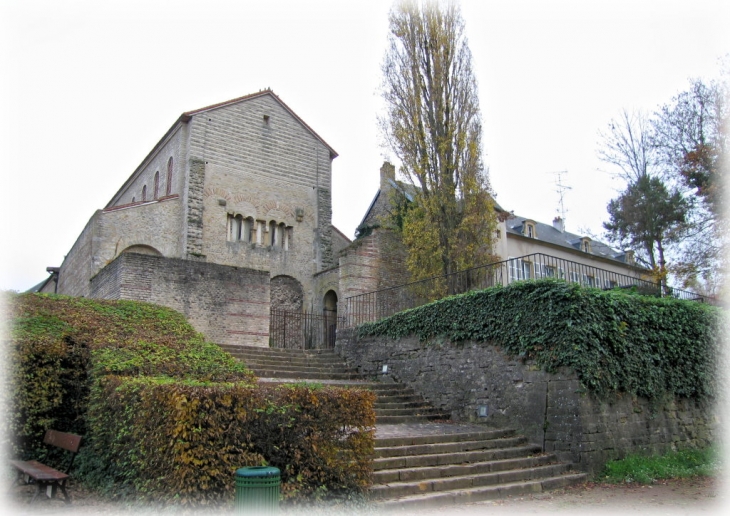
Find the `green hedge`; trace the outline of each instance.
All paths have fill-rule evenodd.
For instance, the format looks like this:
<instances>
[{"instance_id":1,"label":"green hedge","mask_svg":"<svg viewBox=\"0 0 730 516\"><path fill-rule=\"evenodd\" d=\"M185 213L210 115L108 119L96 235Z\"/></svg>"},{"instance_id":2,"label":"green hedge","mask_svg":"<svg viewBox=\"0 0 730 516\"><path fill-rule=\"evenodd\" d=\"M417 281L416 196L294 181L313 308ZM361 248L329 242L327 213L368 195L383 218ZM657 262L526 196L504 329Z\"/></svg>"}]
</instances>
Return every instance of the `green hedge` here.
<instances>
[{"instance_id":1,"label":"green hedge","mask_svg":"<svg viewBox=\"0 0 730 516\"><path fill-rule=\"evenodd\" d=\"M48 295L11 295L8 306L12 322L10 358L12 389L9 418L4 422L7 435L13 436L14 455L59 465L58 457L47 455L41 441L47 427L85 435L85 443L76 461L76 475L90 486L105 489L110 495L193 504L208 504L231 500L235 468L267 462L282 469L285 495L292 497L342 490L360 490L369 483L374 436L368 429L374 425L373 394L365 391L338 389L313 389L302 384L278 389L258 387L251 372L218 346L205 341L178 312L159 306L131 301L104 301Z\"/></svg>"},{"instance_id":2,"label":"green hedge","mask_svg":"<svg viewBox=\"0 0 730 516\"><path fill-rule=\"evenodd\" d=\"M374 426L373 393L365 390L315 389L300 385L288 387L257 387L241 383L208 383L193 381L175 381L168 378L125 378L110 376L104 379L93 394L89 414L89 431L94 436L92 453L101 466L93 468L91 479L95 485L119 493L131 493L160 502L201 505L229 502L233 499L235 470L239 467L266 464L278 467L282 470L282 490L285 497L312 495L322 491L362 490L369 484L373 449L373 435L369 427Z\"/></svg>"},{"instance_id":3,"label":"green hedge","mask_svg":"<svg viewBox=\"0 0 730 516\"><path fill-rule=\"evenodd\" d=\"M214 344L206 342L187 322L181 314L173 310L155 305L128 301L106 301L38 294L10 295L7 305L11 322L10 327L11 347L9 355L12 389L6 432L15 437L12 443L14 453L24 458L45 458L46 449L41 443L45 429L51 428L86 435L85 418L91 380L107 374L134 376L146 374L214 381L253 381L254 376L246 367Z\"/></svg>"},{"instance_id":4,"label":"green hedge","mask_svg":"<svg viewBox=\"0 0 730 516\"><path fill-rule=\"evenodd\" d=\"M683 397L706 398L714 396L716 388L716 368L720 338L721 312L718 308L695 302L626 294L620 291L602 291L555 280L539 280L512 284L451 297L358 327L358 336L379 335L394 338L415 335L423 340L440 335L453 341L469 340L494 343L512 355L534 360L548 371L553 372L563 365L575 370L585 387L599 395L614 391L622 391L650 398L672 395Z\"/></svg>"}]
</instances>

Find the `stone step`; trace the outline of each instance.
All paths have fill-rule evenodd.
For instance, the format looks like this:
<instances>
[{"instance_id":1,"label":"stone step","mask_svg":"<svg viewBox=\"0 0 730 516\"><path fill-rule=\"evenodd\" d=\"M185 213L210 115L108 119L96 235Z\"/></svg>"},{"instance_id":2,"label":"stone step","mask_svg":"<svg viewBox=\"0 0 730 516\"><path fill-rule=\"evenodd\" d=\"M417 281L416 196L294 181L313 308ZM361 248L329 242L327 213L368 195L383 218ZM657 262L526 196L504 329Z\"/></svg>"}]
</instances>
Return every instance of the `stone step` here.
<instances>
[{"instance_id":1,"label":"stone step","mask_svg":"<svg viewBox=\"0 0 730 516\"><path fill-rule=\"evenodd\" d=\"M381 410L392 409L417 408L424 407L423 400L405 401L394 401L382 402L381 397L377 397L374 405L376 408Z\"/></svg>"},{"instance_id":2,"label":"stone step","mask_svg":"<svg viewBox=\"0 0 730 516\"><path fill-rule=\"evenodd\" d=\"M320 383L345 388L364 388L372 390L376 394L375 411L377 424L391 424L414 423L448 419L451 415L438 412L428 405L409 388L393 382L388 383L368 382L369 377L348 369L343 360L331 350L302 350L226 345L220 347L242 362L262 381L273 384L280 383L303 382Z\"/></svg>"},{"instance_id":3,"label":"stone step","mask_svg":"<svg viewBox=\"0 0 730 516\"><path fill-rule=\"evenodd\" d=\"M331 350L306 350L256 347L248 346L224 345L218 345L225 351L237 357L264 358L288 360L307 360L325 363L326 362L333 362L344 363L341 357Z\"/></svg>"},{"instance_id":4,"label":"stone step","mask_svg":"<svg viewBox=\"0 0 730 516\"><path fill-rule=\"evenodd\" d=\"M459 453L479 450L499 448L504 448L524 445L527 439L523 436L513 436L515 437L498 438L494 439L451 442L437 442L425 444L403 445L392 447L385 447L377 446L375 449L375 458L390 457L414 456Z\"/></svg>"},{"instance_id":5,"label":"stone step","mask_svg":"<svg viewBox=\"0 0 730 516\"><path fill-rule=\"evenodd\" d=\"M390 469L403 469L419 467L446 466L453 464L472 463L500 460L522 457L541 453L541 447L531 444L527 444L520 446L512 446L505 448L484 449L465 452L418 455L400 455L375 458L373 462L373 467L375 471Z\"/></svg>"},{"instance_id":6,"label":"stone step","mask_svg":"<svg viewBox=\"0 0 730 516\"><path fill-rule=\"evenodd\" d=\"M528 481L538 479L562 476L569 471L569 464L550 464L532 467L472 475L459 476L382 484L372 486L370 493L373 499L398 498L431 492L449 491L476 488L501 484Z\"/></svg>"},{"instance_id":7,"label":"stone step","mask_svg":"<svg viewBox=\"0 0 730 516\"><path fill-rule=\"evenodd\" d=\"M437 466L416 467L380 470L373 472L373 483L382 484L398 482L408 482L457 476L466 476L504 471L515 469L521 469L545 465L557 462L556 456L552 454L546 454L526 456L520 454L516 457L512 458L470 463L460 463Z\"/></svg>"},{"instance_id":8,"label":"stone step","mask_svg":"<svg viewBox=\"0 0 730 516\"><path fill-rule=\"evenodd\" d=\"M383 512L388 511L412 510L451 506L504 498L511 496L521 496L538 493L561 488L587 480L586 473L569 473L563 475L478 487L467 489L458 489L449 491L429 492L386 500L378 503L378 509Z\"/></svg>"},{"instance_id":9,"label":"stone step","mask_svg":"<svg viewBox=\"0 0 730 516\"><path fill-rule=\"evenodd\" d=\"M311 380L316 381L317 379L328 380L357 380L365 378L364 376L358 373L336 373L308 372L284 370L270 370L250 369L258 376L264 378L271 378L300 379Z\"/></svg>"},{"instance_id":10,"label":"stone step","mask_svg":"<svg viewBox=\"0 0 730 516\"><path fill-rule=\"evenodd\" d=\"M447 420L451 415L438 413L430 414L391 416L379 416L376 411L376 424L395 424L416 423L420 423L439 420Z\"/></svg>"},{"instance_id":11,"label":"stone step","mask_svg":"<svg viewBox=\"0 0 730 516\"><path fill-rule=\"evenodd\" d=\"M428 405L420 404L419 406L409 407L400 407L392 408L390 407L386 408L376 407L376 410L379 416L391 416L414 415L420 415L437 414L441 415L442 414Z\"/></svg>"},{"instance_id":12,"label":"stone step","mask_svg":"<svg viewBox=\"0 0 730 516\"><path fill-rule=\"evenodd\" d=\"M335 380L324 378L310 380L310 383L342 388L350 388L367 389L373 391L376 395L378 400L383 395L389 398L388 394L393 392L398 393L403 391L403 387L397 384L385 384L375 383L367 380ZM289 378L269 378L262 376L258 380L273 384L290 383L307 383L307 379ZM399 394L394 397L403 397ZM420 397L415 398L422 401ZM410 398L410 395L405 397Z\"/></svg>"},{"instance_id":13,"label":"stone step","mask_svg":"<svg viewBox=\"0 0 730 516\"><path fill-rule=\"evenodd\" d=\"M390 437L382 437L376 438L375 446L380 448L389 447L427 444L449 442L456 442L497 439L508 437L513 437L516 433L514 429L508 428L503 428L499 429L493 429L461 432L457 433L436 433L424 435L413 435Z\"/></svg>"},{"instance_id":14,"label":"stone step","mask_svg":"<svg viewBox=\"0 0 730 516\"><path fill-rule=\"evenodd\" d=\"M298 364L267 362L265 363L243 360L248 368L254 371L259 370L281 370L307 372L319 372L324 375L331 374L341 374L345 373L354 374L360 374L341 365L329 366L304 365Z\"/></svg>"},{"instance_id":15,"label":"stone step","mask_svg":"<svg viewBox=\"0 0 730 516\"><path fill-rule=\"evenodd\" d=\"M376 403L380 404L384 406L389 405L406 404L410 404L421 405L424 403L422 398L416 395L410 396L392 396L376 393L377 395Z\"/></svg>"},{"instance_id":16,"label":"stone step","mask_svg":"<svg viewBox=\"0 0 730 516\"><path fill-rule=\"evenodd\" d=\"M231 355L238 358L242 358L250 360L294 363L300 363L305 364L309 363L314 364L331 365L329 364L340 365L345 365L345 363L339 356L335 355L328 356L316 355L300 356L294 355L290 356L286 355L274 355L266 353L252 353L233 351L228 351Z\"/></svg>"},{"instance_id":17,"label":"stone step","mask_svg":"<svg viewBox=\"0 0 730 516\"><path fill-rule=\"evenodd\" d=\"M240 355L230 354L234 357L245 362L246 364L251 366L272 365L280 366L281 365L287 365L301 367L318 367L327 369L330 368L338 368L349 369L343 361L326 361L314 360L306 358L291 359L291 360L274 357L256 357L244 355Z\"/></svg>"},{"instance_id":18,"label":"stone step","mask_svg":"<svg viewBox=\"0 0 730 516\"><path fill-rule=\"evenodd\" d=\"M227 351L230 350L243 353L262 353L274 355L291 356L291 355L300 356L312 356L316 355L325 356L339 356L331 349L310 349L306 350L300 349L276 348L228 344L218 344L221 348Z\"/></svg>"},{"instance_id":19,"label":"stone step","mask_svg":"<svg viewBox=\"0 0 730 516\"><path fill-rule=\"evenodd\" d=\"M341 366L346 367L346 363L336 356L328 357L318 357L294 356L290 357L284 356L273 356L261 354L251 354L245 353L229 352L230 355L245 362L258 363L287 364L309 366L319 366L323 367L332 366Z\"/></svg>"}]
</instances>

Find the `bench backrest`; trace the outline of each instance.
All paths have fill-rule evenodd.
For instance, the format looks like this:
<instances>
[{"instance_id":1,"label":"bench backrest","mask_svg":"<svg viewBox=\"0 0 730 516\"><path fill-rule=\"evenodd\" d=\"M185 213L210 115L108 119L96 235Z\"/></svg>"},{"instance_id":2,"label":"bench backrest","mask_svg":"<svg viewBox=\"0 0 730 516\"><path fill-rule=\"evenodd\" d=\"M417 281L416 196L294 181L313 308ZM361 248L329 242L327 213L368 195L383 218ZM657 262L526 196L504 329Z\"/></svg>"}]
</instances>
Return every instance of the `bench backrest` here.
<instances>
[{"instance_id":1,"label":"bench backrest","mask_svg":"<svg viewBox=\"0 0 730 516\"><path fill-rule=\"evenodd\" d=\"M49 429L47 430L43 441L45 444L55 446L69 451L74 454L78 452L81 443L82 437L74 434L61 432Z\"/></svg>"}]
</instances>

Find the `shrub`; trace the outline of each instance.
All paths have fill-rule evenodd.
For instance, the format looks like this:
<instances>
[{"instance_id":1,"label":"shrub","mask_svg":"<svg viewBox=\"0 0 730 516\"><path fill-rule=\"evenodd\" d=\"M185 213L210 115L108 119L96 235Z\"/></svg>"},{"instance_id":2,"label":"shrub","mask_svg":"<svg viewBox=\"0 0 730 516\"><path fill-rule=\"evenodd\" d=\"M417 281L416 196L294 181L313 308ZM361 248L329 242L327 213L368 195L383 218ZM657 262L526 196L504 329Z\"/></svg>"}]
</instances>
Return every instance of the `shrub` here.
<instances>
[{"instance_id":1,"label":"shrub","mask_svg":"<svg viewBox=\"0 0 730 516\"><path fill-rule=\"evenodd\" d=\"M284 494L291 498L344 490L361 491L370 481L374 437L370 428L374 425L373 394L367 391L338 389L300 385L277 388L256 386L254 374L215 344L207 343L177 312L157 305L127 301L105 301L36 294L14 296L9 304L12 318L10 360L13 384L8 430L20 439L15 441L15 455L38 458L53 465L54 457L45 458L43 449L37 449L47 428L78 433L86 437L76 462L76 476L112 495L186 504L214 504L232 498L235 468L266 463L281 468Z\"/></svg>"},{"instance_id":2,"label":"shrub","mask_svg":"<svg viewBox=\"0 0 730 516\"><path fill-rule=\"evenodd\" d=\"M720 336L720 309L696 302L628 295L618 291L600 291L557 280L539 280L512 284L450 297L358 327L358 336L379 335L395 338L416 334L421 340L440 335L455 341L469 340L494 343L513 355L533 360L552 373L562 366L573 368L586 388L599 395L617 391L623 391L652 399L666 395L704 399L716 395L716 361Z\"/></svg>"},{"instance_id":3,"label":"shrub","mask_svg":"<svg viewBox=\"0 0 730 516\"><path fill-rule=\"evenodd\" d=\"M209 383L193 381L175 381L168 378L124 378L109 375L94 391L89 413L89 430L94 436L92 453L105 466L96 470L90 477L96 486L119 492L131 492L157 501L196 505L227 502L233 498L233 474L238 467L267 464L281 468L282 490L287 497L311 495L324 485L329 491L348 490L360 491L369 484L373 443L371 427L374 423L373 394L367 391L323 388L311 389L304 386L286 387L255 387L241 383Z\"/></svg>"},{"instance_id":4,"label":"shrub","mask_svg":"<svg viewBox=\"0 0 730 516\"><path fill-rule=\"evenodd\" d=\"M11 349L9 355L12 385L7 431L18 438L13 443L14 453L25 458L42 456L46 449L40 445L45 429L52 428L85 435L85 414L92 379L109 373L132 376L147 374L215 381L252 381L254 377L244 366L214 344L208 343L174 310L150 304L127 301L107 301L37 294L11 296L8 306L11 318Z\"/></svg>"}]
</instances>

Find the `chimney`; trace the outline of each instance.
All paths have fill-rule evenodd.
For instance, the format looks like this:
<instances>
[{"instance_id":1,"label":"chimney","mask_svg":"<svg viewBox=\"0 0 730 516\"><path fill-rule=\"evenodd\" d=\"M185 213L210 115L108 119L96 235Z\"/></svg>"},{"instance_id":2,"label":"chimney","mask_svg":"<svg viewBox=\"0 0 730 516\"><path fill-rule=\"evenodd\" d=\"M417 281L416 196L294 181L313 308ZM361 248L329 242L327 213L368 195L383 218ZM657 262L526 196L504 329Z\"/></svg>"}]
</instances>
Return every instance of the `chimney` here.
<instances>
[{"instance_id":1,"label":"chimney","mask_svg":"<svg viewBox=\"0 0 730 516\"><path fill-rule=\"evenodd\" d=\"M563 232L565 231L565 225L564 221L561 217L557 216L553 219L553 227L562 233Z\"/></svg>"},{"instance_id":2,"label":"chimney","mask_svg":"<svg viewBox=\"0 0 730 516\"><path fill-rule=\"evenodd\" d=\"M380 170L380 188L382 189L386 188L389 179L395 182L395 167L387 161L383 163L383 164Z\"/></svg>"}]
</instances>

